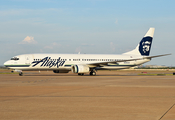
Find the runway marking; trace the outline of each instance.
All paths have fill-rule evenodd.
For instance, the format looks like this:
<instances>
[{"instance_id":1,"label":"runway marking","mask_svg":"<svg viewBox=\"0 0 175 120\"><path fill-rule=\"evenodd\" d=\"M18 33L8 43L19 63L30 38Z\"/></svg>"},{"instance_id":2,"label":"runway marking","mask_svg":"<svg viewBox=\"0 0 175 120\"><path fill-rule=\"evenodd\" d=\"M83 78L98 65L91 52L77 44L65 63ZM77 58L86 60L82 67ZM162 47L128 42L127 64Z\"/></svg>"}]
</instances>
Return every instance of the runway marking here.
<instances>
[{"instance_id":1,"label":"runway marking","mask_svg":"<svg viewBox=\"0 0 175 120\"><path fill-rule=\"evenodd\" d=\"M175 105L175 104L173 104L161 117L159 120L160 120L172 109Z\"/></svg>"}]
</instances>

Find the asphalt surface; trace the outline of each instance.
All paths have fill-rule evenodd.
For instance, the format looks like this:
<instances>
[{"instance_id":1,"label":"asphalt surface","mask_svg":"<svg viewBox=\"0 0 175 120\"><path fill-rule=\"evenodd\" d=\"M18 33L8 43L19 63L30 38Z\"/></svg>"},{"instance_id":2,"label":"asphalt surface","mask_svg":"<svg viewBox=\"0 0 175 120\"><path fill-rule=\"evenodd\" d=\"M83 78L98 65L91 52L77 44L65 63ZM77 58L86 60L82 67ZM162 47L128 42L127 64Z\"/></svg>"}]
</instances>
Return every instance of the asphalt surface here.
<instances>
[{"instance_id":1,"label":"asphalt surface","mask_svg":"<svg viewBox=\"0 0 175 120\"><path fill-rule=\"evenodd\" d=\"M27 119L38 120L38 119L51 120L112 120L175 120L175 76L171 75L172 76L159 75L155 76L149 75L137 75L140 73L146 73L142 71L101 71L97 72L97 76L89 76L88 74L84 76L79 76L75 74L70 73L66 74L57 74L50 72L25 72L23 77L16 74L5 74L7 71L0 75L0 119L3 120L9 119L18 120L23 120ZM148 73L166 73L164 74L173 73L170 71L152 71Z\"/></svg>"}]
</instances>

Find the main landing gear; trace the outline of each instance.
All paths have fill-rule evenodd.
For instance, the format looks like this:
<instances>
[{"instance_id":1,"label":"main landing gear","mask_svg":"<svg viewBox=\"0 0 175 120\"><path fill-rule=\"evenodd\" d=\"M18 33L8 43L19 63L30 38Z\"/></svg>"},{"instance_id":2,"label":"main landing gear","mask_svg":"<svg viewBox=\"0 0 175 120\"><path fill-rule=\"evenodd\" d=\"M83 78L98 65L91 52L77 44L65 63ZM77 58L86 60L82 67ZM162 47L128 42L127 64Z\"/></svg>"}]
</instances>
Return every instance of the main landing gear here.
<instances>
[{"instance_id":1,"label":"main landing gear","mask_svg":"<svg viewBox=\"0 0 175 120\"><path fill-rule=\"evenodd\" d=\"M83 76L85 74L83 73L78 73L78 75Z\"/></svg>"},{"instance_id":2,"label":"main landing gear","mask_svg":"<svg viewBox=\"0 0 175 120\"><path fill-rule=\"evenodd\" d=\"M93 69L90 73L91 76L95 76L96 74L96 73Z\"/></svg>"},{"instance_id":3,"label":"main landing gear","mask_svg":"<svg viewBox=\"0 0 175 120\"><path fill-rule=\"evenodd\" d=\"M91 70L93 71L90 71L89 75L94 76L96 75L96 71L95 70ZM85 74L83 73L78 73L78 75L83 76Z\"/></svg>"}]
</instances>

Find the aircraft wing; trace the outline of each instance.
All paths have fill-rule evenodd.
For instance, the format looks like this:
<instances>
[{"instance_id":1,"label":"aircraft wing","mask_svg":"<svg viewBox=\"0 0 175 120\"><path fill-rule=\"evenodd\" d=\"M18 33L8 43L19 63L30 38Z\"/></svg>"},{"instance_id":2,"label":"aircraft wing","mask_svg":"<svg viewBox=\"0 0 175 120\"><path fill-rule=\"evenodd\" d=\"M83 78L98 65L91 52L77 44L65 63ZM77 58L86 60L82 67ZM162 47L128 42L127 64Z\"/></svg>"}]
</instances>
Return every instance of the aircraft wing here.
<instances>
[{"instance_id":1,"label":"aircraft wing","mask_svg":"<svg viewBox=\"0 0 175 120\"><path fill-rule=\"evenodd\" d=\"M172 54L165 54L161 55L151 56L136 58L130 59L119 60L115 61L109 61L105 62L91 63L86 65L102 66L101 65L115 64L121 62L133 61L137 60L150 59L152 58L164 56L170 55Z\"/></svg>"}]
</instances>

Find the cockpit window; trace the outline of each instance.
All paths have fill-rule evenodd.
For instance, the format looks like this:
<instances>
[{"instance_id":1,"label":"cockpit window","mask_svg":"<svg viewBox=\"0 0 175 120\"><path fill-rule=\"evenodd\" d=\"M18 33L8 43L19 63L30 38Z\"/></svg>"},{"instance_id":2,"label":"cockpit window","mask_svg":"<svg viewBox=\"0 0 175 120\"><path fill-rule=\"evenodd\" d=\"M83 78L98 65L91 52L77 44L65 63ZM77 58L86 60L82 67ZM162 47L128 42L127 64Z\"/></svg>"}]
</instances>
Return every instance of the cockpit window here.
<instances>
[{"instance_id":1,"label":"cockpit window","mask_svg":"<svg viewBox=\"0 0 175 120\"><path fill-rule=\"evenodd\" d=\"M16 57L12 57L14 58L11 58L11 60L18 60L20 59Z\"/></svg>"}]
</instances>

